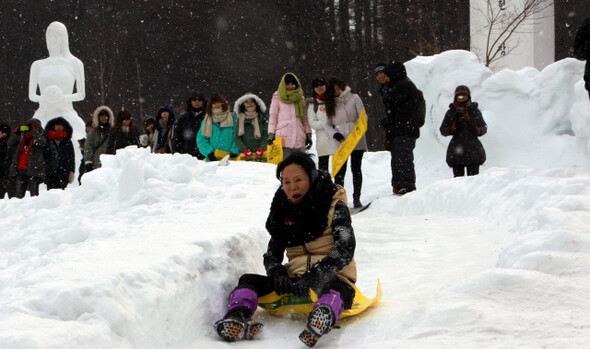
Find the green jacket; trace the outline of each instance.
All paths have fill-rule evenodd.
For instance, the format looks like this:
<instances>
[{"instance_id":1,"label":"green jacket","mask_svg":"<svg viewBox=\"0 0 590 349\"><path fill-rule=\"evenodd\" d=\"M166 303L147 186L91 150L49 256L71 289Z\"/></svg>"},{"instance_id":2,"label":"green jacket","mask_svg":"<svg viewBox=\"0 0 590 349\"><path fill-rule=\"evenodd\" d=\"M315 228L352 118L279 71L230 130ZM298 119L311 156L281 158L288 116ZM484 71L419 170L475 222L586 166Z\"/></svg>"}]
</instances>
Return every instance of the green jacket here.
<instances>
[{"instance_id":1,"label":"green jacket","mask_svg":"<svg viewBox=\"0 0 590 349\"><path fill-rule=\"evenodd\" d=\"M267 146L268 132L268 113L264 113L259 115L258 119L261 136L260 140L254 137L254 126L251 120L244 120L244 135L240 136L238 135L239 127L236 126L234 132L234 141L240 153L244 151L245 148L250 149L254 153L259 147L266 150Z\"/></svg>"}]
</instances>

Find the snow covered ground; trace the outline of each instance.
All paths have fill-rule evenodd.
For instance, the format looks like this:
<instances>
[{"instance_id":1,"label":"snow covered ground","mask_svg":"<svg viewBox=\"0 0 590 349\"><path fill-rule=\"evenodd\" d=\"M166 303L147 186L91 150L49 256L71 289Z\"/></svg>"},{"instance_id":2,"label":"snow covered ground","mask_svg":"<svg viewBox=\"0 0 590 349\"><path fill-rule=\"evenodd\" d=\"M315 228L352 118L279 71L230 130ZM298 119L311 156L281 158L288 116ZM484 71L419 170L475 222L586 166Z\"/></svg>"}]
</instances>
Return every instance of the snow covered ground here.
<instances>
[{"instance_id":1,"label":"snow covered ground","mask_svg":"<svg viewBox=\"0 0 590 349\"><path fill-rule=\"evenodd\" d=\"M357 239L358 287L372 298L379 278L384 289L381 305L344 321L317 344L317 348L587 348L590 338L590 106L582 81L583 63L569 58L538 72L532 69L491 73L468 52L450 51L434 57L421 57L407 63L409 74L425 94L430 112L415 151L418 190L400 198L391 195L388 152L367 153L363 163L363 202L375 201L368 210L352 217ZM85 175L82 186L60 191L43 191L39 197L0 201L0 348L304 348L297 336L305 324L303 320L276 318L259 310L255 316L266 324L259 340L232 344L219 341L211 324L223 315L227 296L242 272L263 272L262 257L268 238L264 225L270 201L278 185L273 165L235 162L224 168L183 155L153 155L143 149L129 148L103 158L104 167ZM479 176L455 179L443 160L449 139L440 136L438 128L457 84L468 84L490 128L482 140L489 157ZM349 172L345 187L353 189Z\"/></svg>"}]
</instances>

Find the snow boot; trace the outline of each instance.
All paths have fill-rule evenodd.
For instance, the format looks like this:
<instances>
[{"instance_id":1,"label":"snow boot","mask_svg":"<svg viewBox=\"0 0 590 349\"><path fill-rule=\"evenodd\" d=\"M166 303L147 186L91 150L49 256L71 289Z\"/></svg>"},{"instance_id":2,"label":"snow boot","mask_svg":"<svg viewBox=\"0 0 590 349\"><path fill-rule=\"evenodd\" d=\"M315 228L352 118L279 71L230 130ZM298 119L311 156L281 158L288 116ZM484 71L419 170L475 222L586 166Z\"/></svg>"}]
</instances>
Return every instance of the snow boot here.
<instances>
[{"instance_id":1,"label":"snow boot","mask_svg":"<svg viewBox=\"0 0 590 349\"><path fill-rule=\"evenodd\" d=\"M361 202L360 201L360 195L358 194L353 194L353 207L355 208L359 208L363 206Z\"/></svg>"},{"instance_id":2,"label":"snow boot","mask_svg":"<svg viewBox=\"0 0 590 349\"><path fill-rule=\"evenodd\" d=\"M257 302L258 298L255 291L245 288L235 289L230 293L228 308L229 309L224 318L216 322L214 327L219 336L226 341L231 342L243 339L253 340L262 329L263 324L250 318L257 308Z\"/></svg>"},{"instance_id":3,"label":"snow boot","mask_svg":"<svg viewBox=\"0 0 590 349\"><path fill-rule=\"evenodd\" d=\"M301 332L299 336L300 340L309 347L313 347L317 342L321 336L329 332L334 326L336 322L344 310L344 306L339 292L331 289L330 292L321 296L318 301L314 306L314 310L309 315L306 329Z\"/></svg>"}]
</instances>

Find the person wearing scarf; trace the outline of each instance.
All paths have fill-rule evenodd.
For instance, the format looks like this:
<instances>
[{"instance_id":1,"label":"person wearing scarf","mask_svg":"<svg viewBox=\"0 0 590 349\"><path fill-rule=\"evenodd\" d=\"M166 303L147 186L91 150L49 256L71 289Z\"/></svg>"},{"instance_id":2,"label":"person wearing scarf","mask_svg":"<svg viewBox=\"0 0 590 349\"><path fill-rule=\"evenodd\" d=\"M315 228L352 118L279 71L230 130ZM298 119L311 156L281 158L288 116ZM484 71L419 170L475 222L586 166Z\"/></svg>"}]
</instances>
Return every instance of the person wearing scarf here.
<instances>
[{"instance_id":1,"label":"person wearing scarf","mask_svg":"<svg viewBox=\"0 0 590 349\"><path fill-rule=\"evenodd\" d=\"M292 73L286 73L282 78L279 84L278 90L273 94L269 112L270 117L268 131L268 140L269 144L277 138L282 137L283 154L285 158L293 152L298 151L304 151L312 146L311 133L311 128L307 116L307 112L303 104L304 100L302 88L296 76Z\"/></svg>"},{"instance_id":2,"label":"person wearing scarf","mask_svg":"<svg viewBox=\"0 0 590 349\"><path fill-rule=\"evenodd\" d=\"M356 123L364 107L363 103L359 95L351 92L351 89L345 81L337 77L333 77L328 80L326 94L326 111L327 117L324 125L327 133L331 139L333 150L336 151L340 145L354 129ZM363 136L355 147L350 156L353 179L353 207L358 208L363 206L360 200L363 179L361 170L363 154L368 150L366 136ZM343 186L348 162L347 160L335 176L335 182Z\"/></svg>"},{"instance_id":3,"label":"person wearing scarf","mask_svg":"<svg viewBox=\"0 0 590 349\"><path fill-rule=\"evenodd\" d=\"M196 137L205 115L207 103L204 93L196 91L195 90L188 99L186 105L186 110L179 118L175 124L172 136L173 150L176 153L189 154L200 159L204 159L204 156L200 153L196 143Z\"/></svg>"},{"instance_id":4,"label":"person wearing scarf","mask_svg":"<svg viewBox=\"0 0 590 349\"><path fill-rule=\"evenodd\" d=\"M485 135L487 131L487 126L479 109L477 103L471 101L471 96L469 87L461 85L456 88L454 96L454 101L449 105L449 109L446 113L440 127L440 131L443 136L453 135L447 150L446 162L453 170L454 177L464 176L466 170L468 176L479 174L479 167L486 161L486 154L483 146L478 137Z\"/></svg>"},{"instance_id":5,"label":"person wearing scarf","mask_svg":"<svg viewBox=\"0 0 590 349\"><path fill-rule=\"evenodd\" d=\"M234 130L237 124L237 117L230 112L230 106L228 101L219 93L214 93L211 97L207 105L205 118L202 123L196 138L199 150L207 159L207 161L215 161L219 160L215 155L215 150L219 150L229 152L232 158L237 157L238 153L238 149L234 142Z\"/></svg>"},{"instance_id":6,"label":"person wearing scarf","mask_svg":"<svg viewBox=\"0 0 590 349\"><path fill-rule=\"evenodd\" d=\"M75 154L73 144L71 140L73 130L69 122L62 117L58 117L48 121L45 129L48 135L44 152L46 168L46 174L45 183L48 190L53 189L65 189L67 185L73 182L75 178Z\"/></svg>"},{"instance_id":7,"label":"person wearing scarf","mask_svg":"<svg viewBox=\"0 0 590 349\"><path fill-rule=\"evenodd\" d=\"M266 105L256 94L248 93L237 99L234 105L234 112L238 117L238 126L235 130L234 135L234 141L239 151L245 159L252 159L261 158L266 150L268 129L268 117Z\"/></svg>"},{"instance_id":8,"label":"person wearing scarf","mask_svg":"<svg viewBox=\"0 0 590 349\"><path fill-rule=\"evenodd\" d=\"M14 178L15 188L15 197L19 198L23 198L28 190L31 196L37 196L39 193L39 184L45 180L45 169L44 148L47 141L47 137L42 127L40 120L34 118L28 120L25 124L16 128L8 141L8 146L16 149L13 156L10 171L10 176Z\"/></svg>"},{"instance_id":9,"label":"person wearing scarf","mask_svg":"<svg viewBox=\"0 0 590 349\"><path fill-rule=\"evenodd\" d=\"M307 113L310 125L313 130L315 130L315 146L318 157L318 168L325 171L329 171L329 158L333 153L330 137L326 132L324 124L326 119L325 103L326 81L322 78L315 78L312 82L312 97L306 99Z\"/></svg>"},{"instance_id":10,"label":"person wearing scarf","mask_svg":"<svg viewBox=\"0 0 590 349\"><path fill-rule=\"evenodd\" d=\"M215 323L215 330L226 341L254 338L260 331L263 325L251 318L257 307L258 298L271 293L308 296L310 287L319 298L308 318L308 325L299 337L306 345L311 346L324 334L330 331L344 310L352 307L356 277L356 264L353 257L356 245L355 237L344 188L333 183L327 172L317 170L311 155L301 152L295 152L277 165L276 176L282 182L274 196L266 223L266 227L270 235L267 252L262 256L267 275L245 274L240 277L238 285L229 295L228 311L223 318ZM289 263L282 264L285 252ZM323 324L316 327L317 320Z\"/></svg>"}]
</instances>

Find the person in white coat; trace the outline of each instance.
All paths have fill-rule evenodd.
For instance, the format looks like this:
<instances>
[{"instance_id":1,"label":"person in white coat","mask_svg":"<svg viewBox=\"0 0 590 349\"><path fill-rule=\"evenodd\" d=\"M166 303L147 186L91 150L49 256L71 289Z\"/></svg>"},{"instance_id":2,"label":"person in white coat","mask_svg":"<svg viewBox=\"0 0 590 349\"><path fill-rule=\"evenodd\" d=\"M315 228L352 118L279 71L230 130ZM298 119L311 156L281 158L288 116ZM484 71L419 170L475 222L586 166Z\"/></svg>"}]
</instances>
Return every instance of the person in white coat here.
<instances>
[{"instance_id":1,"label":"person in white coat","mask_svg":"<svg viewBox=\"0 0 590 349\"><path fill-rule=\"evenodd\" d=\"M325 129L327 133L331 138L333 150L336 151L340 145L354 128L354 126L364 108L361 98L356 94L351 92L351 89L345 81L337 77L332 77L327 81L326 98L326 116ZM362 207L360 199L362 183L362 175L361 166L364 152L368 150L366 138L364 135L351 154L351 168L353 175L353 204L355 208ZM348 160L335 176L335 182L343 186Z\"/></svg>"},{"instance_id":2,"label":"person in white coat","mask_svg":"<svg viewBox=\"0 0 590 349\"><path fill-rule=\"evenodd\" d=\"M326 81L322 78L315 78L312 82L312 97L306 99L308 117L311 128L315 131L316 137L315 145L318 158L318 165L319 169L329 172L329 158L333 153L331 139L326 132L324 126L326 118L325 103Z\"/></svg>"}]
</instances>

